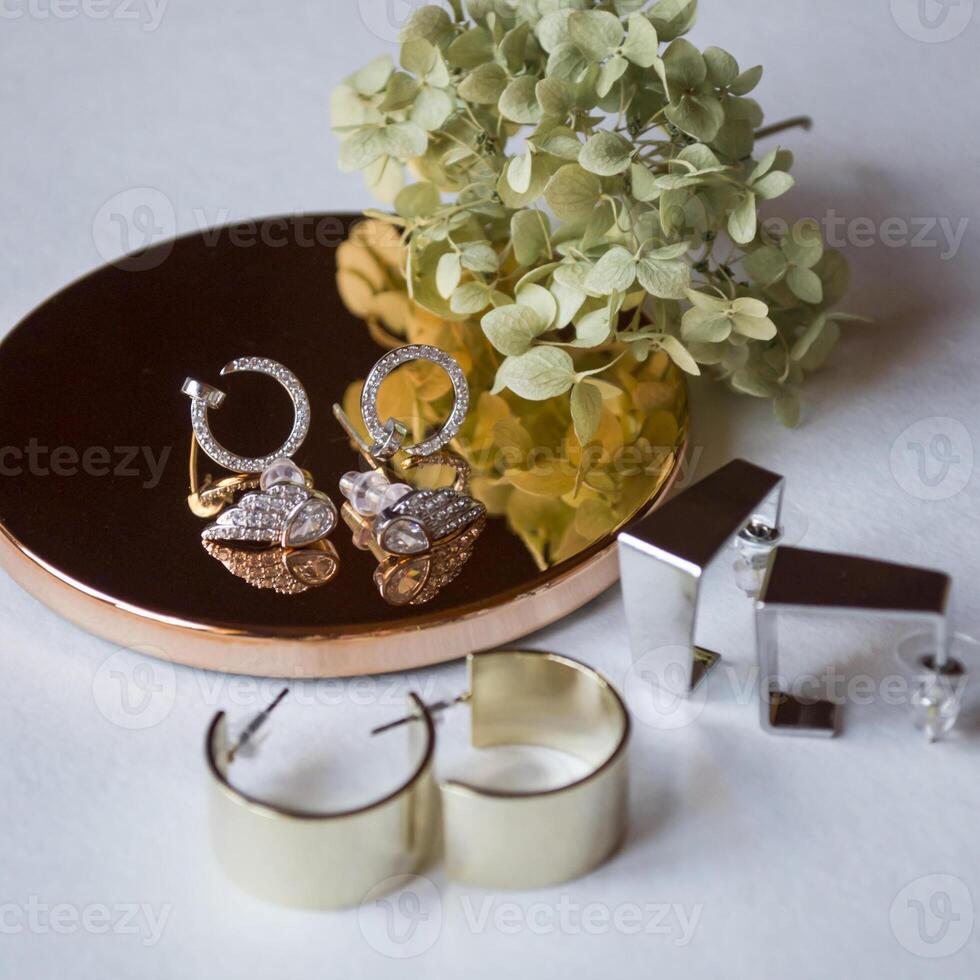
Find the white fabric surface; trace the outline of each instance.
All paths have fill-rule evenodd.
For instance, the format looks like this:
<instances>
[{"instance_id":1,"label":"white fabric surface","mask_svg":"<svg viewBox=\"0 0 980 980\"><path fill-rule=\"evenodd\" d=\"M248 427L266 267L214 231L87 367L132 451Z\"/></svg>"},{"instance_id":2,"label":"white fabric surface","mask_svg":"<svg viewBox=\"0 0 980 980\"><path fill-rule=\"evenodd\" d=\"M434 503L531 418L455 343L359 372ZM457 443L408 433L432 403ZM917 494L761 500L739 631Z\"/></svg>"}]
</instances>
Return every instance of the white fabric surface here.
<instances>
[{"instance_id":1,"label":"white fabric surface","mask_svg":"<svg viewBox=\"0 0 980 980\"><path fill-rule=\"evenodd\" d=\"M5 579L0 582L0 717L2 824L0 839L0 977L377 976L609 976L858 978L977 977L980 967L973 903L979 903L980 717L973 707L950 742L928 748L900 707L849 706L845 736L833 742L777 740L760 733L755 704L716 684L696 723L662 733L638 718L632 757L632 830L622 854L590 878L540 895L486 895L447 884L438 869L419 887L424 921L396 897L390 937L380 909L331 915L280 910L233 891L214 867L207 842L202 735L213 710L251 711L272 688L152 663L79 632ZM768 71L759 93L771 120L809 111L817 129L783 140L798 152L799 188L778 209L789 217L835 213L849 220L928 219L967 229L959 248L926 247L945 238L937 224L918 247L896 245L901 226L870 234L859 224L846 251L856 271L849 309L876 317L876 325L851 327L832 367L809 384L805 423L796 433L779 428L765 406L696 385L694 438L700 475L737 454L784 472L808 526L806 545L941 566L956 576L957 626L980 630L976 585L980 490L973 467L980 297L977 47L980 29L966 0L931 30L918 21L917 0L705 0L695 41L719 44ZM403 0L237 0L84 3L80 0L4 0L0 22L0 242L4 271L0 321L7 329L56 289L100 264L114 245L99 211L107 201L133 188L155 188L170 200L179 232L242 217L368 205L359 177L338 174L326 110L330 86L389 43ZM391 715L392 682L296 686L291 718L322 741L295 743L349 759L370 721ZM623 686L630 666L621 601L616 590L531 642L593 663ZM707 631L744 675L753 661L752 630L734 593L708 616ZM894 630L870 627L834 654L844 669L888 675ZM940 450L947 435L956 461L946 475L930 455L931 488L918 477L911 442ZM410 678L427 693L453 693L463 679L459 664ZM146 685L157 688L134 714ZM442 730L463 732L459 715Z\"/></svg>"}]
</instances>

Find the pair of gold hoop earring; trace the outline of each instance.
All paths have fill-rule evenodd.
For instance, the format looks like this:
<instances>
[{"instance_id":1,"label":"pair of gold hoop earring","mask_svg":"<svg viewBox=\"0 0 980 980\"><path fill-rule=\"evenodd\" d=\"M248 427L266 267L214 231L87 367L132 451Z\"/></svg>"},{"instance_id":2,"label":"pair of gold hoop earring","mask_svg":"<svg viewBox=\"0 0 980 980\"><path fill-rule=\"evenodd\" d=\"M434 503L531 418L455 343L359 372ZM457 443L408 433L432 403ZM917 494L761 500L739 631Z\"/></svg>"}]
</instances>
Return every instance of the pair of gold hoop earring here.
<instances>
[{"instance_id":1,"label":"pair of gold hoop earring","mask_svg":"<svg viewBox=\"0 0 980 980\"><path fill-rule=\"evenodd\" d=\"M386 466L400 452L408 457L407 467L440 463L439 453L459 432L469 408L469 390L465 375L454 358L433 346L413 345L390 351L374 365L362 389L361 406L363 422L373 442L366 443L337 404L333 412L368 464L368 471L347 473L340 482L340 491L347 500L342 512L360 547L371 549L382 564L431 552L449 541L482 528L487 508L468 495L465 476L451 487L419 490L391 479ZM224 366L221 375L250 371L271 376L284 387L294 406L294 424L281 448L263 457L244 457L222 447L211 430L209 412L221 408L226 393L189 377L181 389L191 400L190 508L195 515L213 520L201 533L205 548L234 571L235 547L274 549L272 564L250 555L243 567L250 570L257 566L278 591L293 592L325 583L337 572L337 552L323 543L338 525L338 509L330 497L315 488L312 475L296 466L292 458L307 437L311 420L310 398L297 376L279 362L266 358L245 356ZM441 430L413 445L406 445L408 426L396 419L380 420L377 403L381 383L399 366L420 359L444 368L452 383L455 403ZM217 481L198 477L198 450L236 474ZM270 567L284 574L269 573Z\"/></svg>"},{"instance_id":2,"label":"pair of gold hoop earring","mask_svg":"<svg viewBox=\"0 0 980 980\"><path fill-rule=\"evenodd\" d=\"M240 791L228 776L242 744L253 738L275 705L255 717L235 744L230 741L225 713L217 713L208 731L205 750L212 781L211 830L213 847L223 869L239 886L258 897L288 906L327 910L358 906L369 893L376 896L401 876L420 872L442 852L448 878L467 885L504 890L528 890L553 886L585 875L607 861L619 847L627 828L627 755L631 722L621 697L601 674L572 659L548 653L502 651L469 656L469 690L452 702L428 706L413 694L408 697L409 716L377 730L376 734L406 726L417 763L397 790L366 806L340 812L299 812ZM474 746L537 745L571 754L590 767L586 776L554 789L537 792L506 792L457 781L437 782L434 771L436 736L432 713L465 701L471 708L471 739Z\"/></svg>"}]
</instances>

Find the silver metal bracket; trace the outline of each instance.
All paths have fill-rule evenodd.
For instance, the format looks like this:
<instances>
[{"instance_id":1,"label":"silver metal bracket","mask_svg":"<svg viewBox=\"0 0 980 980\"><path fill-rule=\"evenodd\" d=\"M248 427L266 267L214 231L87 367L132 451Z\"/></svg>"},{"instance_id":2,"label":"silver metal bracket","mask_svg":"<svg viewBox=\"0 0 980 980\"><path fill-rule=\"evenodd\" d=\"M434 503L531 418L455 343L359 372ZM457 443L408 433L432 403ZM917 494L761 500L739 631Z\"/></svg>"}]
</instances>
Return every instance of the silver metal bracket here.
<instances>
[{"instance_id":1,"label":"silver metal bracket","mask_svg":"<svg viewBox=\"0 0 980 980\"><path fill-rule=\"evenodd\" d=\"M882 616L896 619L925 621L936 634L936 668L941 671L948 662L947 612L951 585L951 577L941 572L858 557L783 547L777 550L756 605L757 643L760 672L761 727L773 734L833 738L839 728L840 705L824 700L803 700L779 689L779 618L782 613L822 617Z\"/></svg>"},{"instance_id":2,"label":"silver metal bracket","mask_svg":"<svg viewBox=\"0 0 980 980\"><path fill-rule=\"evenodd\" d=\"M678 697L687 698L721 659L718 653L696 646L696 625L703 600L702 585L706 575L741 532L752 526L754 540L765 537L768 547L774 548L780 537L784 477L742 460L734 460L629 527L619 535L621 575L633 660L643 664L644 677Z\"/></svg>"}]
</instances>

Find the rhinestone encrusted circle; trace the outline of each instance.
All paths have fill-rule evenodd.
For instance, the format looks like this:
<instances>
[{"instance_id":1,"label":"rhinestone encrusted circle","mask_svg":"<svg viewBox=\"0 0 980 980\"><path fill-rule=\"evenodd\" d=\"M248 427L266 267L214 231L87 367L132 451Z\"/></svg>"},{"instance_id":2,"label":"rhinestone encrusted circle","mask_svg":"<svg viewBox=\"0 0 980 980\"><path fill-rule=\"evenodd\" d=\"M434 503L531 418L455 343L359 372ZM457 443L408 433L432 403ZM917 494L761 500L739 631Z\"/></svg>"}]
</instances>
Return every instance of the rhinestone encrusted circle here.
<instances>
[{"instance_id":1,"label":"rhinestone encrusted circle","mask_svg":"<svg viewBox=\"0 0 980 980\"><path fill-rule=\"evenodd\" d=\"M222 369L221 374L225 375L242 372L254 372L264 374L278 381L288 393L294 408L294 424L287 440L280 448L263 457L243 457L230 452L218 443L211 432L208 415L208 405L205 399L192 398L191 411L192 427L201 449L216 463L234 472L243 473L260 473L276 461L284 457L289 458L299 449L309 431L310 419L310 404L308 395L296 376L281 364L271 359L254 357L235 359Z\"/></svg>"},{"instance_id":2,"label":"rhinestone encrusted circle","mask_svg":"<svg viewBox=\"0 0 980 980\"><path fill-rule=\"evenodd\" d=\"M428 361L442 368L449 376L453 387L455 399L452 411L442 428L427 441L400 448L411 456L428 456L448 444L459 432L469 408L469 388L465 375L457 362L452 356L437 348L429 345L410 345L392 351L379 360L370 373L363 388L361 399L362 416L369 433L377 445L384 445L390 441L390 432L382 423L377 411L377 398L380 387L385 378L401 365L416 360Z\"/></svg>"}]
</instances>

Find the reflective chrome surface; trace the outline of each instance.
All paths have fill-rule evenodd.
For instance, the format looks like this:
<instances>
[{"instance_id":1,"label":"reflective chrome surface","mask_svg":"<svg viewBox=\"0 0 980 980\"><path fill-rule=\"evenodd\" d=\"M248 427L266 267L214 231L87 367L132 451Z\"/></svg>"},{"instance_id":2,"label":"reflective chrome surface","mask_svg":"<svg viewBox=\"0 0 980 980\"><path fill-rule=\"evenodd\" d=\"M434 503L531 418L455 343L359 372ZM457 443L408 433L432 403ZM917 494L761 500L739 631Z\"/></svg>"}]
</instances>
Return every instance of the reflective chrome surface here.
<instances>
[{"instance_id":1,"label":"reflective chrome surface","mask_svg":"<svg viewBox=\"0 0 980 980\"><path fill-rule=\"evenodd\" d=\"M840 708L827 700L804 701L780 690L775 680L780 676L780 656L786 646L779 633L780 615L793 613L816 617L877 616L903 620L917 620L927 624L934 637L939 669L948 663L947 613L951 583L949 576L941 572L865 558L786 547L777 549L756 607L758 657L760 668L760 702L762 727L774 734L832 737L838 730Z\"/></svg>"},{"instance_id":2,"label":"reflective chrome surface","mask_svg":"<svg viewBox=\"0 0 980 980\"><path fill-rule=\"evenodd\" d=\"M634 523L619 535L621 578L633 659L642 665L644 678L679 697L687 697L721 658L718 653L700 648L696 641L698 614L706 598L704 584L729 544L751 523L779 530L784 478L748 462L737 459L671 500L646 517Z\"/></svg>"}]
</instances>

